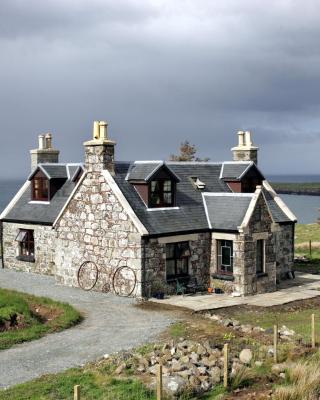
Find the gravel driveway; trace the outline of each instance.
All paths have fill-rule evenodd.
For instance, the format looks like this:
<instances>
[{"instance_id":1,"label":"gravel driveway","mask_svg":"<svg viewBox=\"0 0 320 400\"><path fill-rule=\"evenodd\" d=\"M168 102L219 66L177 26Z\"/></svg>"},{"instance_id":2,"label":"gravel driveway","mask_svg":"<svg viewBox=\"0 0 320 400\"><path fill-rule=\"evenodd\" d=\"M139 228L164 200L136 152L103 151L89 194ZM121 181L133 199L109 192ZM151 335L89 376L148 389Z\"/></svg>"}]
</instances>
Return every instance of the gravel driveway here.
<instances>
[{"instance_id":1,"label":"gravel driveway","mask_svg":"<svg viewBox=\"0 0 320 400\"><path fill-rule=\"evenodd\" d=\"M55 284L54 278L28 273L6 270L0 270L0 287L13 289L66 302L83 312L86 320L77 326L59 333L50 334L38 340L16 346L7 350L0 351L0 387L3 388L35 378L48 373L54 373L92 361L106 354L139 345L154 338L174 320L174 313L145 310L134 306L135 300L127 298L121 298L113 295L94 292L88 292L75 288L71 288Z\"/></svg>"}]
</instances>

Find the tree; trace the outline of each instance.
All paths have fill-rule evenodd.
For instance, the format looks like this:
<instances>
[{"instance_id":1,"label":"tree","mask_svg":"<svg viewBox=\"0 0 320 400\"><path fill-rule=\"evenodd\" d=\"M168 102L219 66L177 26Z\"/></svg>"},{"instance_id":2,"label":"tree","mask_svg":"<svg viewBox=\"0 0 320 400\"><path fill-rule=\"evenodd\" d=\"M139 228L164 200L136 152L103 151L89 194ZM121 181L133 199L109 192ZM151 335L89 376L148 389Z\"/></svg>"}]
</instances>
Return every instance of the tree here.
<instances>
[{"instance_id":1,"label":"tree","mask_svg":"<svg viewBox=\"0 0 320 400\"><path fill-rule=\"evenodd\" d=\"M186 140L186 141L182 142L180 146L180 154L178 155L171 154L170 157L170 161L205 161L205 162L209 161L209 158L201 159L197 157L196 158L197 149L195 145Z\"/></svg>"}]
</instances>

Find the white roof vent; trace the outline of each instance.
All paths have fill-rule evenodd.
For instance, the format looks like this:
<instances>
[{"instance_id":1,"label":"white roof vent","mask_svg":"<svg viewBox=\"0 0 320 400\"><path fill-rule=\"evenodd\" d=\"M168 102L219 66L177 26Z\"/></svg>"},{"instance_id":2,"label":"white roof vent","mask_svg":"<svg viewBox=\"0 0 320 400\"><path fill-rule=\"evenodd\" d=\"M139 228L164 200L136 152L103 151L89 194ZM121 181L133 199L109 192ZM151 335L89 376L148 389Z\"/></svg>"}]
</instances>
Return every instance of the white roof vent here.
<instances>
[{"instance_id":1,"label":"white roof vent","mask_svg":"<svg viewBox=\"0 0 320 400\"><path fill-rule=\"evenodd\" d=\"M206 185L205 183L201 181L198 177L191 177L191 180L193 184L196 189L201 190L205 189Z\"/></svg>"}]
</instances>

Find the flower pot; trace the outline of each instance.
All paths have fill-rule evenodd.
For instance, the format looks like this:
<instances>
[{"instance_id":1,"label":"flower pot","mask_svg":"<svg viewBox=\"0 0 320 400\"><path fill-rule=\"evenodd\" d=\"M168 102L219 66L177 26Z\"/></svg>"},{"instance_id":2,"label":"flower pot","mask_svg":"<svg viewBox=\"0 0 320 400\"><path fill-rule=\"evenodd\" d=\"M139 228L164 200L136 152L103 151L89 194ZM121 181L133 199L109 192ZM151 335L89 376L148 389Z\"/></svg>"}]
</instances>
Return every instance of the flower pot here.
<instances>
[{"instance_id":1,"label":"flower pot","mask_svg":"<svg viewBox=\"0 0 320 400\"><path fill-rule=\"evenodd\" d=\"M156 298L162 300L164 299L164 292L157 292L155 295Z\"/></svg>"},{"instance_id":2,"label":"flower pot","mask_svg":"<svg viewBox=\"0 0 320 400\"><path fill-rule=\"evenodd\" d=\"M220 288L214 288L214 293L217 294L222 294L223 292L224 291Z\"/></svg>"},{"instance_id":3,"label":"flower pot","mask_svg":"<svg viewBox=\"0 0 320 400\"><path fill-rule=\"evenodd\" d=\"M208 287L208 293L211 293L209 294L213 293L213 288L212 287Z\"/></svg>"}]
</instances>

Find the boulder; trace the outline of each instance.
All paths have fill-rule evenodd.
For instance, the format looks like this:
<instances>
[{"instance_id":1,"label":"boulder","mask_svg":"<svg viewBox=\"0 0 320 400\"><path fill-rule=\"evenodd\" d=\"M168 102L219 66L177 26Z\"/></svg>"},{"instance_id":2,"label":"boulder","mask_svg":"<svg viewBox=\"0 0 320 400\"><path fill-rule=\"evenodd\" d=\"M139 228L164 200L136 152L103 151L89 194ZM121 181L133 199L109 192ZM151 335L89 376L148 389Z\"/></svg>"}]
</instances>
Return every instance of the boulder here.
<instances>
[{"instance_id":1,"label":"boulder","mask_svg":"<svg viewBox=\"0 0 320 400\"><path fill-rule=\"evenodd\" d=\"M124 363L122 363L116 368L115 373L115 374L120 375L126 368L126 364Z\"/></svg>"},{"instance_id":2,"label":"boulder","mask_svg":"<svg viewBox=\"0 0 320 400\"><path fill-rule=\"evenodd\" d=\"M187 380L178 375L174 375L174 376L163 377L163 390L167 395L172 396L176 396L180 394L186 389L187 385Z\"/></svg>"},{"instance_id":3,"label":"boulder","mask_svg":"<svg viewBox=\"0 0 320 400\"><path fill-rule=\"evenodd\" d=\"M221 379L221 369L218 367L213 367L211 370L211 378L213 383L216 384L220 383Z\"/></svg>"},{"instance_id":4,"label":"boulder","mask_svg":"<svg viewBox=\"0 0 320 400\"><path fill-rule=\"evenodd\" d=\"M253 356L252 351L249 349L244 349L240 352L239 357L240 361L244 364L250 364L252 360Z\"/></svg>"},{"instance_id":5,"label":"boulder","mask_svg":"<svg viewBox=\"0 0 320 400\"><path fill-rule=\"evenodd\" d=\"M183 368L182 364L179 361L174 359L172 362L171 368L173 372L177 372L182 370Z\"/></svg>"},{"instance_id":6,"label":"boulder","mask_svg":"<svg viewBox=\"0 0 320 400\"><path fill-rule=\"evenodd\" d=\"M192 388L197 388L199 387L201 383L200 379L196 376L195 375L191 375L189 379L189 384L190 384Z\"/></svg>"}]
</instances>

